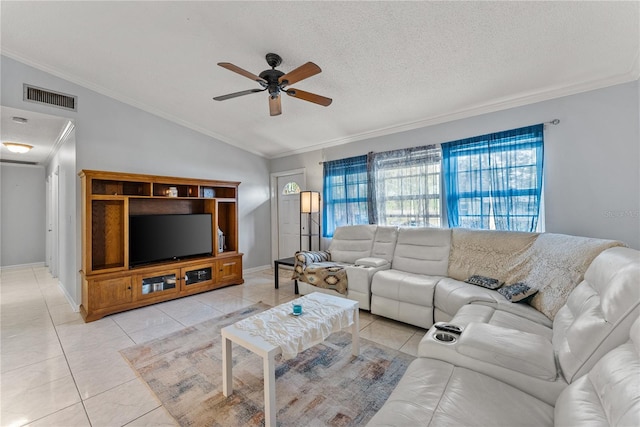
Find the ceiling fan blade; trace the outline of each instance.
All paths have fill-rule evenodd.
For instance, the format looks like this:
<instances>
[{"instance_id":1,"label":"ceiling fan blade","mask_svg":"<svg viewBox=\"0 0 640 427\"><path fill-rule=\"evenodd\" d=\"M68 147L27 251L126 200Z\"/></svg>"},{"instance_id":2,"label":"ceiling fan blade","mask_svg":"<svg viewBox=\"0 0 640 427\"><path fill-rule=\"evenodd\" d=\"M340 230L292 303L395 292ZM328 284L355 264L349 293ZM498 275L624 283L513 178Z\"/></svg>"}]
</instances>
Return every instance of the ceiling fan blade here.
<instances>
[{"instance_id":1,"label":"ceiling fan blade","mask_svg":"<svg viewBox=\"0 0 640 427\"><path fill-rule=\"evenodd\" d=\"M267 81L260 77L235 65L227 62L221 62L217 64L217 65L234 72L244 76L255 81L267 83Z\"/></svg>"},{"instance_id":2,"label":"ceiling fan blade","mask_svg":"<svg viewBox=\"0 0 640 427\"><path fill-rule=\"evenodd\" d=\"M285 81L287 81L286 85L290 85L312 76L317 74L322 71L319 66L318 66L312 62L308 62L290 72L283 75L277 81L282 84Z\"/></svg>"},{"instance_id":3,"label":"ceiling fan blade","mask_svg":"<svg viewBox=\"0 0 640 427\"><path fill-rule=\"evenodd\" d=\"M217 101L221 101L249 94L259 92L266 90L267 89L249 89L251 90L247 90L233 93L221 96L216 97L212 98Z\"/></svg>"},{"instance_id":4,"label":"ceiling fan blade","mask_svg":"<svg viewBox=\"0 0 640 427\"><path fill-rule=\"evenodd\" d=\"M296 98L311 102L324 106L328 106L332 103L332 99L312 93L292 88L285 91L288 95Z\"/></svg>"},{"instance_id":5,"label":"ceiling fan blade","mask_svg":"<svg viewBox=\"0 0 640 427\"><path fill-rule=\"evenodd\" d=\"M269 99L270 116L276 116L281 114L282 113L281 102L281 97L279 96L275 97L275 98L270 96Z\"/></svg>"}]
</instances>

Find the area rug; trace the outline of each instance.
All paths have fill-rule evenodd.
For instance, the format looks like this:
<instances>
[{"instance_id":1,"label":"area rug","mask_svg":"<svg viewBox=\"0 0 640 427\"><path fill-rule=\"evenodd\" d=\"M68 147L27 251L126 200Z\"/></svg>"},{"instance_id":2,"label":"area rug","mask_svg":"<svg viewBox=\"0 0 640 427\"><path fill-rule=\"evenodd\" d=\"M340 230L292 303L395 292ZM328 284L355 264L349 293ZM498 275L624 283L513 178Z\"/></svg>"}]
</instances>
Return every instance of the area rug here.
<instances>
[{"instance_id":1,"label":"area rug","mask_svg":"<svg viewBox=\"0 0 640 427\"><path fill-rule=\"evenodd\" d=\"M246 317L268 309L268 305L258 303L230 314L196 325L160 338L125 349L121 353L181 426L264 426L263 364L260 357L234 344L233 349L233 394L227 398L222 395L222 349L220 329ZM330 336L328 340L301 353L294 359L283 361L276 357L276 401L278 426L364 426L386 401L414 357L409 355L361 338L360 343L361 354L357 357L351 355L351 335L347 332L339 332Z\"/></svg>"}]
</instances>

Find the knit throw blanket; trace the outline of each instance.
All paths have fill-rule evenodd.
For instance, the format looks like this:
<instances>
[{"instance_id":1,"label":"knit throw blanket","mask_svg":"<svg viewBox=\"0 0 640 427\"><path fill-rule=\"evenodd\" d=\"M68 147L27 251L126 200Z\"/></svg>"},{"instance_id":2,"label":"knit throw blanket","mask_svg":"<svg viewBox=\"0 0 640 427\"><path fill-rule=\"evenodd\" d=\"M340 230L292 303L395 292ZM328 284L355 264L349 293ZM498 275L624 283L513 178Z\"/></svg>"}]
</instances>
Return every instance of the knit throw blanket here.
<instances>
[{"instance_id":1,"label":"knit throw blanket","mask_svg":"<svg viewBox=\"0 0 640 427\"><path fill-rule=\"evenodd\" d=\"M508 285L518 282L524 282L539 291L529 303L552 320L565 303L571 291L581 282L588 267L597 255L608 248L625 245L618 241L607 240L550 233L530 233L453 229L452 234L452 244L450 254L448 276L465 282L471 275L480 275L497 279Z\"/></svg>"}]
</instances>

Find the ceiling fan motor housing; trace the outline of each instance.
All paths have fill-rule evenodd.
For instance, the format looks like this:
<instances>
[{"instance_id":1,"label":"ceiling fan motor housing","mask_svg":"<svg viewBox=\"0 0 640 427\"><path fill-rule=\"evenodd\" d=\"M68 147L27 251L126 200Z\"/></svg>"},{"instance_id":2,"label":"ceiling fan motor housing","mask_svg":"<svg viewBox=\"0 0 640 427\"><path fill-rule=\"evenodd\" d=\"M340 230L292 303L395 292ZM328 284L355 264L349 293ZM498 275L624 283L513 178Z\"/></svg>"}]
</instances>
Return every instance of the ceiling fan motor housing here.
<instances>
[{"instance_id":1,"label":"ceiling fan motor housing","mask_svg":"<svg viewBox=\"0 0 640 427\"><path fill-rule=\"evenodd\" d=\"M273 69L269 70L266 70L260 73L259 77L267 81L266 87L269 93L273 97L277 97L282 89L285 82L281 85L279 82L279 78L285 74L281 71Z\"/></svg>"}]
</instances>

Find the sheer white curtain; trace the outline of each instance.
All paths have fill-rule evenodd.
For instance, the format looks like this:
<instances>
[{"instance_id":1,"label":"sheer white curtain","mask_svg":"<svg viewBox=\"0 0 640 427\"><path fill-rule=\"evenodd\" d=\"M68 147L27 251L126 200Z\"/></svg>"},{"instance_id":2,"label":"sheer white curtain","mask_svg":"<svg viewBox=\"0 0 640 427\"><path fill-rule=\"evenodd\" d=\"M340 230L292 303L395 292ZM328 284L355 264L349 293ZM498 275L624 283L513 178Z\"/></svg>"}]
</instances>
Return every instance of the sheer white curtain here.
<instances>
[{"instance_id":1,"label":"sheer white curtain","mask_svg":"<svg viewBox=\"0 0 640 427\"><path fill-rule=\"evenodd\" d=\"M378 153L369 153L368 160L370 195L369 215L372 223L382 225L412 227L441 227L440 187L441 159L440 149L434 145L395 150Z\"/></svg>"}]
</instances>

